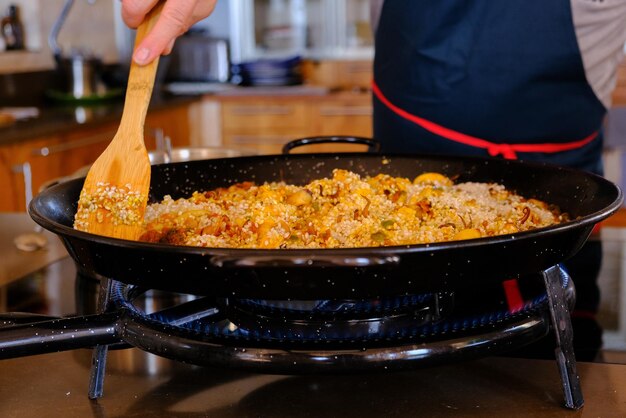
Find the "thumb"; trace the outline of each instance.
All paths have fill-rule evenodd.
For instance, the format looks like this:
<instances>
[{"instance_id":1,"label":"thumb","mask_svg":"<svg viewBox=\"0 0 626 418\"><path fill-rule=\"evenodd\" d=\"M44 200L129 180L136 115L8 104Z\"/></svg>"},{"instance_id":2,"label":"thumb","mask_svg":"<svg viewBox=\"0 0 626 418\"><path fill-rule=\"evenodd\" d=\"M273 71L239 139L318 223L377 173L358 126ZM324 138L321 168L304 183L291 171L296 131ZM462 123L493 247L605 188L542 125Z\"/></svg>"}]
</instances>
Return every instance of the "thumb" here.
<instances>
[{"instance_id":1,"label":"thumb","mask_svg":"<svg viewBox=\"0 0 626 418\"><path fill-rule=\"evenodd\" d=\"M137 47L133 55L133 60L140 65L145 65L151 62L162 54L168 52L168 48L178 36L179 36L188 30L188 16L191 16L193 11L195 2L188 0L184 1L180 0L176 2L166 1L161 14L152 30L144 38Z\"/></svg>"}]
</instances>

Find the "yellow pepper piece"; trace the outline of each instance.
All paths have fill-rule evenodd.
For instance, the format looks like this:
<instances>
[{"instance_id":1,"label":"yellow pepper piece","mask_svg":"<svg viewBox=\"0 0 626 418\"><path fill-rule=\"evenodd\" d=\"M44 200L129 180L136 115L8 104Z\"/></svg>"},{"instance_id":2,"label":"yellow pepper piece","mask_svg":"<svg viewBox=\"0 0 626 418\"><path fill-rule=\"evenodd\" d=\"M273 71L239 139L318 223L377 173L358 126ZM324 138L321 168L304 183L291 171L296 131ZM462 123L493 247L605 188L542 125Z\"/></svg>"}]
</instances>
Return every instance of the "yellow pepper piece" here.
<instances>
[{"instance_id":1,"label":"yellow pepper piece","mask_svg":"<svg viewBox=\"0 0 626 418\"><path fill-rule=\"evenodd\" d=\"M442 174L434 172L427 172L418 176L414 179L413 184L422 183L440 183L446 185L452 185L452 181L447 177Z\"/></svg>"},{"instance_id":2,"label":"yellow pepper piece","mask_svg":"<svg viewBox=\"0 0 626 418\"><path fill-rule=\"evenodd\" d=\"M399 208L397 212L402 217L408 220L415 218L416 214L416 210L405 206L404 206L400 208Z\"/></svg>"},{"instance_id":3,"label":"yellow pepper piece","mask_svg":"<svg viewBox=\"0 0 626 418\"><path fill-rule=\"evenodd\" d=\"M456 240L463 240L479 238L481 237L481 234L479 230L472 228L467 228L469 229L464 229L460 231L455 235L453 239Z\"/></svg>"},{"instance_id":4,"label":"yellow pepper piece","mask_svg":"<svg viewBox=\"0 0 626 418\"><path fill-rule=\"evenodd\" d=\"M310 191L306 189L301 189L287 197L286 202L293 205L297 206L301 206L309 204L312 202L312 195Z\"/></svg>"}]
</instances>

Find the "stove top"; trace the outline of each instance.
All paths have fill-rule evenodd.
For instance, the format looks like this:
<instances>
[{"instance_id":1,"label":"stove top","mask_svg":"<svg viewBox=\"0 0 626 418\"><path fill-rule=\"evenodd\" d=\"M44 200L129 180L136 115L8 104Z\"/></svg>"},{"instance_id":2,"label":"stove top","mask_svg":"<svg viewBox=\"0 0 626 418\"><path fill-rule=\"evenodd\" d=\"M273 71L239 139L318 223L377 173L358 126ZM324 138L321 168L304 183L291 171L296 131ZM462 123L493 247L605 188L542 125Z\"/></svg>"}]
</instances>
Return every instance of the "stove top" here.
<instances>
[{"instance_id":1,"label":"stove top","mask_svg":"<svg viewBox=\"0 0 626 418\"><path fill-rule=\"evenodd\" d=\"M373 300L314 300L310 301L215 298L155 291L104 279L100 281L79 276L75 278L76 315L56 318L6 314L0 334L0 359L94 346L89 394L92 399L102 396L108 349L136 347L159 356L202 366L217 366L265 373L308 374L398 371L459 361L510 351L542 338L547 334L551 323L563 323L567 307L574 299L573 283L562 269L555 268L516 281L517 299L513 301L502 286L413 295L409 294ZM581 407L582 401L571 345L571 328L557 329L557 338L566 404L573 408Z\"/></svg>"}]
</instances>

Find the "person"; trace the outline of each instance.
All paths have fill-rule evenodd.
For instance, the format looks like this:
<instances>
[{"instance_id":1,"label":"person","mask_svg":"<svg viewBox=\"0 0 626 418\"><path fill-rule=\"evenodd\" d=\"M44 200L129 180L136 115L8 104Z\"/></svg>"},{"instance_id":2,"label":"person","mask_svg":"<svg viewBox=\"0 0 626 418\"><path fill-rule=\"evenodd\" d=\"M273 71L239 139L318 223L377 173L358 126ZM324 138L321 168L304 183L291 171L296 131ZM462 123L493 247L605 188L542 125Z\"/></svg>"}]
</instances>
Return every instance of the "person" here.
<instances>
[{"instance_id":1,"label":"person","mask_svg":"<svg viewBox=\"0 0 626 418\"><path fill-rule=\"evenodd\" d=\"M374 94L374 137L381 141L383 151L495 156L563 165L602 175L603 123L615 84L617 67L622 58L626 41L626 0L559 0L547 2L540 0L513 0L503 1L481 0L427 0L411 2L396 0L373 0L373 21L375 25ZM601 241L592 239L572 258L563 263L576 285L576 304L572 312L575 354L578 360L594 361L602 344L602 330L596 319L601 294L597 282L602 260ZM539 357L552 356L551 339L545 339L518 354Z\"/></svg>"},{"instance_id":2,"label":"person","mask_svg":"<svg viewBox=\"0 0 626 418\"><path fill-rule=\"evenodd\" d=\"M371 0L375 43L373 94L373 131L384 152L399 152L494 156L563 165L602 175L603 121L609 107L618 64L622 58L626 41L626 0L507 0L418 0ZM572 315L577 358L592 361L601 345L601 330L595 320L599 299L597 277L600 270L602 250L599 241L590 240L566 266L577 286L577 303ZM209 15L216 1L168 0L155 28L136 49L132 59L144 65L160 54L171 51L174 40L197 21ZM122 0L123 18L129 26L136 27L157 1Z\"/></svg>"},{"instance_id":3,"label":"person","mask_svg":"<svg viewBox=\"0 0 626 418\"><path fill-rule=\"evenodd\" d=\"M146 65L161 55L167 55L172 51L176 38L187 32L192 25L209 16L214 10L217 0L167 0L154 27L137 47L133 53L133 60L140 65ZM122 18L126 25L134 29L138 27L152 8L157 4L160 0L121 0L122 4L121 12Z\"/></svg>"}]
</instances>

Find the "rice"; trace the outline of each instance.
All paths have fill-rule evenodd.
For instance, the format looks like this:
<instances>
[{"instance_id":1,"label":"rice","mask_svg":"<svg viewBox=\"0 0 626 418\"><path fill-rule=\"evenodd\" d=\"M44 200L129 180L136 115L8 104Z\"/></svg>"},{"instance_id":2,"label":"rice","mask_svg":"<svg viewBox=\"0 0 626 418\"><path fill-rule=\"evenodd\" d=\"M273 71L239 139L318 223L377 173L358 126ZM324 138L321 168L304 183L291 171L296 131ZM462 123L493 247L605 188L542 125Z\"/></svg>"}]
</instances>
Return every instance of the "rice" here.
<instances>
[{"instance_id":1,"label":"rice","mask_svg":"<svg viewBox=\"0 0 626 418\"><path fill-rule=\"evenodd\" d=\"M454 184L450 178L438 173L424 173L413 180L381 174L371 177L363 177L351 171L336 169L331 177L314 180L303 186L272 182L258 185L246 182L206 192L197 191L187 198L173 199L166 195L161 202L148 205L144 219L144 232L139 240L193 246L229 248L344 248L407 245L476 238L515 233L553 225L568 220L568 215L542 201L521 196L496 183L469 182Z\"/></svg>"}]
</instances>

